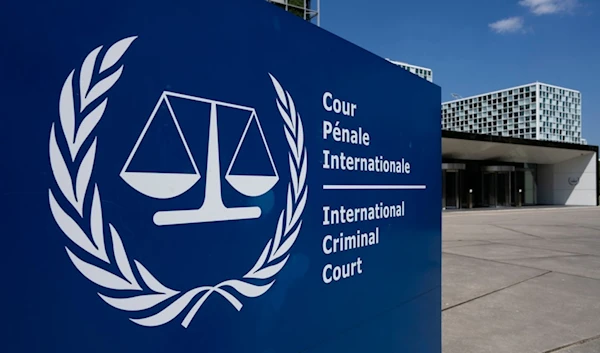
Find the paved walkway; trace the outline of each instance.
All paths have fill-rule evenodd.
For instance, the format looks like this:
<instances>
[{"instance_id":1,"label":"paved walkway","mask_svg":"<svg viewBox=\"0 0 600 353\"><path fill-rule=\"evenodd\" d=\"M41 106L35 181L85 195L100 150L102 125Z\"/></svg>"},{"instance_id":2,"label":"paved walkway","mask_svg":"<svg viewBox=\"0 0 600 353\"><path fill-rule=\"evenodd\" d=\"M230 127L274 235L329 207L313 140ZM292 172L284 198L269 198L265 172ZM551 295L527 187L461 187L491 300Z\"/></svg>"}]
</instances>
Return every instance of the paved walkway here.
<instances>
[{"instance_id":1,"label":"paved walkway","mask_svg":"<svg viewBox=\"0 0 600 353\"><path fill-rule=\"evenodd\" d=\"M600 353L600 208L589 208L562 208L518 209L469 212L447 212L443 217L443 353Z\"/></svg>"}]
</instances>

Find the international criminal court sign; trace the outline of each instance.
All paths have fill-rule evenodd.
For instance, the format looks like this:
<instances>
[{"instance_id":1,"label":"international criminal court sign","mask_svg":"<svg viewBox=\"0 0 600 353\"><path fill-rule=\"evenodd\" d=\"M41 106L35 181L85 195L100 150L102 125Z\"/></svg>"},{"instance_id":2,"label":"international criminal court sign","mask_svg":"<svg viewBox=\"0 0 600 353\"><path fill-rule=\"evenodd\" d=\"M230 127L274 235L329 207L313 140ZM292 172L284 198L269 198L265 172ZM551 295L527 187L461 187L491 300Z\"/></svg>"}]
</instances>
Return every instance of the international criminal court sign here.
<instances>
[{"instance_id":1,"label":"international criminal court sign","mask_svg":"<svg viewBox=\"0 0 600 353\"><path fill-rule=\"evenodd\" d=\"M2 197L4 312L6 327L2 334L3 352L247 352L251 353L314 352L441 352L441 331L440 100L440 88L264 1L188 2L173 4L127 0L96 4L74 1L62 2L8 3L0 15L3 31L0 59L2 118Z\"/></svg>"}]
</instances>

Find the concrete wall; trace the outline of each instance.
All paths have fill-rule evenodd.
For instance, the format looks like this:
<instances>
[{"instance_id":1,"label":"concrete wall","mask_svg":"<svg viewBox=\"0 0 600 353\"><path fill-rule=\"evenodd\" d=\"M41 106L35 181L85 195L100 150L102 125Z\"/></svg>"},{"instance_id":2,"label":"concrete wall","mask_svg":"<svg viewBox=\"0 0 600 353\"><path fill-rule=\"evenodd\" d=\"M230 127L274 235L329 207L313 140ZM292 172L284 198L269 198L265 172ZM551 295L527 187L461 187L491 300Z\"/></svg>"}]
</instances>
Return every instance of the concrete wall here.
<instances>
[{"instance_id":1,"label":"concrete wall","mask_svg":"<svg viewBox=\"0 0 600 353\"><path fill-rule=\"evenodd\" d=\"M544 205L554 205L554 200L553 196L554 194L554 176L553 165L538 165L537 172L537 203Z\"/></svg>"},{"instance_id":2,"label":"concrete wall","mask_svg":"<svg viewBox=\"0 0 600 353\"><path fill-rule=\"evenodd\" d=\"M591 153L552 165L538 165L538 203L552 205L566 205L593 206L597 205L598 196L597 189L597 176L596 172L597 164L597 157L596 153Z\"/></svg>"}]
</instances>

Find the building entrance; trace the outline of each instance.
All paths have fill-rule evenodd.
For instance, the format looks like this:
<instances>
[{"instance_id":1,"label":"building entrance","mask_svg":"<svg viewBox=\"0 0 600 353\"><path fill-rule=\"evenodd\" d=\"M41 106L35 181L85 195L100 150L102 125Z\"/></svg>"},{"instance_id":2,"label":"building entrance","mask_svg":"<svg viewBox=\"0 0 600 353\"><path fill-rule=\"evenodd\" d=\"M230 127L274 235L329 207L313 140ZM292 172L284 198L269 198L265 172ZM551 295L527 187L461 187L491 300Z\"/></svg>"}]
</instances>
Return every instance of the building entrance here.
<instances>
[{"instance_id":1,"label":"building entrance","mask_svg":"<svg viewBox=\"0 0 600 353\"><path fill-rule=\"evenodd\" d=\"M457 163L444 163L442 166L442 209L455 209L461 207L461 183L462 185L461 171L465 169L465 165Z\"/></svg>"},{"instance_id":2,"label":"building entrance","mask_svg":"<svg viewBox=\"0 0 600 353\"><path fill-rule=\"evenodd\" d=\"M458 208L459 206L458 179L459 181L458 175L458 171L446 171L444 174L444 199L445 203L444 208Z\"/></svg>"},{"instance_id":3,"label":"building entrance","mask_svg":"<svg viewBox=\"0 0 600 353\"><path fill-rule=\"evenodd\" d=\"M482 179L482 205L485 207L510 207L513 203L513 181L515 170L514 166L488 166L483 168Z\"/></svg>"},{"instance_id":4,"label":"building entrance","mask_svg":"<svg viewBox=\"0 0 600 353\"><path fill-rule=\"evenodd\" d=\"M442 163L442 209L453 209L489 207L518 207L537 204L537 166L532 164L499 164L499 162L483 161L466 161L466 163L461 160L447 160Z\"/></svg>"}]
</instances>

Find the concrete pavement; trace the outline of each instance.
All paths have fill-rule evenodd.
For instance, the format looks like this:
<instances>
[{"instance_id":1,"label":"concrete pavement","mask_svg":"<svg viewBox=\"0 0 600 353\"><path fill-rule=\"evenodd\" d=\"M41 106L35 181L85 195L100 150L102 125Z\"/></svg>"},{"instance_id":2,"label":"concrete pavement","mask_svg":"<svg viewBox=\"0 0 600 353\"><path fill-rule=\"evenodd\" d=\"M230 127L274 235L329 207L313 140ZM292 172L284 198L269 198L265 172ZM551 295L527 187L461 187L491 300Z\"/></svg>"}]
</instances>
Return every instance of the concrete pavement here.
<instances>
[{"instance_id":1,"label":"concrete pavement","mask_svg":"<svg viewBox=\"0 0 600 353\"><path fill-rule=\"evenodd\" d=\"M600 208L589 208L564 208L516 209L481 211L447 212L443 214L443 353L600 353Z\"/></svg>"}]
</instances>

